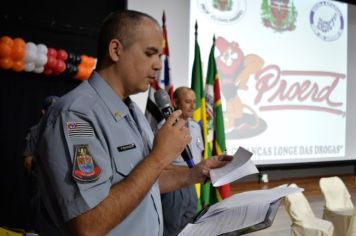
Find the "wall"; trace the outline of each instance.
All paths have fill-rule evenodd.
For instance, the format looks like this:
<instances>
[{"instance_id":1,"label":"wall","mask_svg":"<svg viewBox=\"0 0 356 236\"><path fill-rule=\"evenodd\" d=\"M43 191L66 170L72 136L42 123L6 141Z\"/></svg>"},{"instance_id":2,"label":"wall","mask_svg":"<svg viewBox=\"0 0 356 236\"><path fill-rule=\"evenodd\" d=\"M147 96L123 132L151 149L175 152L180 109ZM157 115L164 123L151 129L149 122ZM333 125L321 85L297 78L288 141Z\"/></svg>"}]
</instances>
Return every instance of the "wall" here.
<instances>
[{"instance_id":1,"label":"wall","mask_svg":"<svg viewBox=\"0 0 356 236\"><path fill-rule=\"evenodd\" d=\"M151 15L160 23L162 23L162 17L163 11L165 11L166 17L166 24L168 37L168 41L170 53L170 65L172 80L175 88L182 86L190 86L191 68L188 63L188 51L189 35L194 36L193 32L189 32L188 26L189 24L189 0L154 0L150 1L132 0L128 0L128 9L142 11ZM132 96L133 99L138 105L144 112L147 99L147 92Z\"/></svg>"}]
</instances>

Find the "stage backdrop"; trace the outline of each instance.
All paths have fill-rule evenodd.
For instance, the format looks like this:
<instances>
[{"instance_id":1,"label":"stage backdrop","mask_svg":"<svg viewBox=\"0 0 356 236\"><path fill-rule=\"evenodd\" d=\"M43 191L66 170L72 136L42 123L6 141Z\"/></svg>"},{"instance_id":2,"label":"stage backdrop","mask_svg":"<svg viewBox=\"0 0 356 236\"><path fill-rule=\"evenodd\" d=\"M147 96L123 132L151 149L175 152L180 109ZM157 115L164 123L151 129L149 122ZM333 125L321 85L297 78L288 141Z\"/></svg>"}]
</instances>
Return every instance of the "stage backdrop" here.
<instances>
[{"instance_id":1,"label":"stage backdrop","mask_svg":"<svg viewBox=\"0 0 356 236\"><path fill-rule=\"evenodd\" d=\"M271 0L254 0L228 1L208 0L176 1L155 1L154 8L141 3L137 0L129 0L128 8L141 10L153 15L159 22L163 10L166 10L171 60L171 69L174 86L190 85L191 69L194 53L194 26L198 22L198 37L205 76L209 50L214 34L216 38L216 48L215 55L221 80L222 96L228 152L232 153L241 145L253 151L256 164L271 164L344 160L356 159L356 149L354 144L356 128L352 121L356 115L355 93L348 92L356 83L353 79L355 74L355 50L350 42L356 40L355 15L347 12L355 12L355 6L335 1L306 1L292 0L287 3ZM146 96L142 94L135 98L143 110ZM184 44L189 38L189 45Z\"/></svg>"}]
</instances>

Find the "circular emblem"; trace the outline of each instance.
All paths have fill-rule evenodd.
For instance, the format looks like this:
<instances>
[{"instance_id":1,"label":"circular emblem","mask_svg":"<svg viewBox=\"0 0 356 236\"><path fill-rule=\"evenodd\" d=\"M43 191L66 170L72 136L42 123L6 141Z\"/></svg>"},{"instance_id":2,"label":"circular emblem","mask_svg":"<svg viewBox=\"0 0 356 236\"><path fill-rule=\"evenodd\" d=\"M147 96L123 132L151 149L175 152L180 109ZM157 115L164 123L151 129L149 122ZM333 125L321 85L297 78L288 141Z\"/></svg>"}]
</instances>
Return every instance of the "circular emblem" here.
<instances>
[{"instance_id":1,"label":"circular emblem","mask_svg":"<svg viewBox=\"0 0 356 236\"><path fill-rule=\"evenodd\" d=\"M310 22L312 29L316 35L320 38L325 41L333 41L339 38L344 30L345 24L343 17L340 11L332 2L326 1L322 1L314 5L310 13Z\"/></svg>"},{"instance_id":2,"label":"circular emblem","mask_svg":"<svg viewBox=\"0 0 356 236\"><path fill-rule=\"evenodd\" d=\"M220 23L229 24L235 23L242 18L246 11L246 0L198 0L197 2L199 6L200 9L209 17L213 20Z\"/></svg>"}]
</instances>

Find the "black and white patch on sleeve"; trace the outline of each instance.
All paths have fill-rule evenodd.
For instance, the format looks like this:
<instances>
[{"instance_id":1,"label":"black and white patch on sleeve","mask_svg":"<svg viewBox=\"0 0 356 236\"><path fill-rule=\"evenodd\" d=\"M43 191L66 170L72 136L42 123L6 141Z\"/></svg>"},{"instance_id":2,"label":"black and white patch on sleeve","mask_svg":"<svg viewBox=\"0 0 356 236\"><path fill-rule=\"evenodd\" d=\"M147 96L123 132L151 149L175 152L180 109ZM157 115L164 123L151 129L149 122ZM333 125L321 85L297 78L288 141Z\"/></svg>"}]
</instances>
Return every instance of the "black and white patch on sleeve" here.
<instances>
[{"instance_id":1,"label":"black and white patch on sleeve","mask_svg":"<svg viewBox=\"0 0 356 236\"><path fill-rule=\"evenodd\" d=\"M67 131L68 131L67 133L70 138L89 138L94 137L94 130L92 126L88 122L84 122L68 121L66 124Z\"/></svg>"}]
</instances>

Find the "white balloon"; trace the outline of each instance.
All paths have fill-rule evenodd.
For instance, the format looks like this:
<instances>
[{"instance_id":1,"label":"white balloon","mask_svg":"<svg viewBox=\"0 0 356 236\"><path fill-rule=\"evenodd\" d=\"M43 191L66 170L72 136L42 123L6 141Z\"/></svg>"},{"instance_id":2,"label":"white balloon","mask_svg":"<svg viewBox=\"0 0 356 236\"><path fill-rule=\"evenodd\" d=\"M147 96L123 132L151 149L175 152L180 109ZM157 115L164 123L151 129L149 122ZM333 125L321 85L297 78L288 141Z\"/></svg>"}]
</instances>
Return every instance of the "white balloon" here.
<instances>
[{"instance_id":1,"label":"white balloon","mask_svg":"<svg viewBox=\"0 0 356 236\"><path fill-rule=\"evenodd\" d=\"M37 48L36 44L35 44L32 42L27 42L26 45L26 51L34 51L36 53L37 52Z\"/></svg>"},{"instance_id":2,"label":"white balloon","mask_svg":"<svg viewBox=\"0 0 356 236\"><path fill-rule=\"evenodd\" d=\"M35 64L32 62L28 62L30 63L26 63L24 67L24 71L29 72L33 71L35 68Z\"/></svg>"},{"instance_id":3,"label":"white balloon","mask_svg":"<svg viewBox=\"0 0 356 236\"><path fill-rule=\"evenodd\" d=\"M34 72L37 73L42 73L44 71L44 67L42 66L38 66L40 67L35 67Z\"/></svg>"},{"instance_id":4,"label":"white balloon","mask_svg":"<svg viewBox=\"0 0 356 236\"><path fill-rule=\"evenodd\" d=\"M41 54L42 53L37 53L36 59L35 62L36 66L44 66L47 62L47 55Z\"/></svg>"},{"instance_id":5,"label":"white balloon","mask_svg":"<svg viewBox=\"0 0 356 236\"><path fill-rule=\"evenodd\" d=\"M33 62L36 60L37 54L36 56L36 51L32 50L30 50L26 48L26 50L24 60L25 63L32 62Z\"/></svg>"},{"instance_id":6,"label":"white balloon","mask_svg":"<svg viewBox=\"0 0 356 236\"><path fill-rule=\"evenodd\" d=\"M47 46L46 46L43 44L38 44L37 47L38 52L42 53L43 54L47 55L48 50Z\"/></svg>"}]
</instances>

